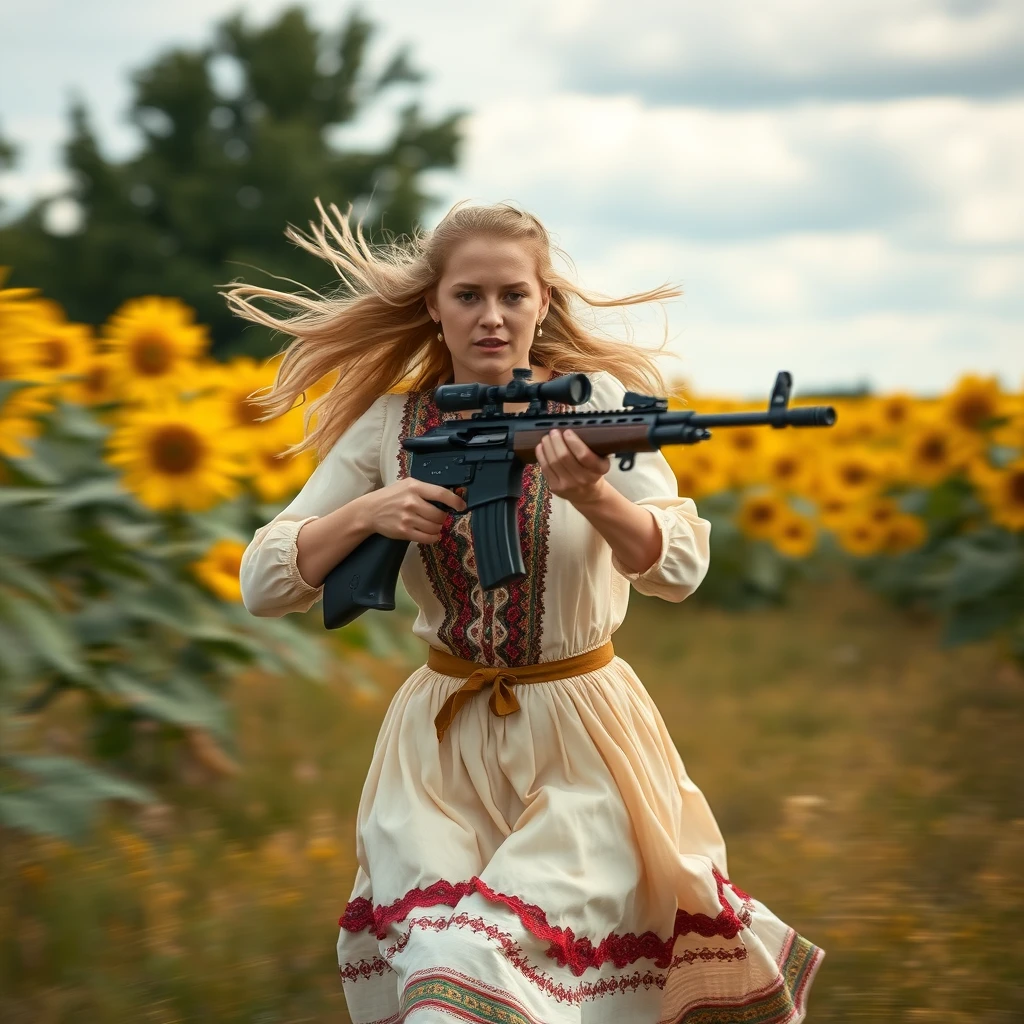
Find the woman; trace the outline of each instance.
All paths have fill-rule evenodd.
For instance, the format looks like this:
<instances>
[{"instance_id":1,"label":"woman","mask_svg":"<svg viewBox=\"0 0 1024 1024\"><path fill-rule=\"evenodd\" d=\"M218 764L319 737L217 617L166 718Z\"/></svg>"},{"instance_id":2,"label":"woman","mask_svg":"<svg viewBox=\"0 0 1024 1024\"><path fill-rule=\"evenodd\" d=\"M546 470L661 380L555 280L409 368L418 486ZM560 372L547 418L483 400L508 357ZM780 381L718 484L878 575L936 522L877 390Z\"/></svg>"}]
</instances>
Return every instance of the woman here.
<instances>
[{"instance_id":1,"label":"woman","mask_svg":"<svg viewBox=\"0 0 1024 1024\"><path fill-rule=\"evenodd\" d=\"M356 884L341 919L338 953L345 994L354 1024L389 1021L668 1022L800 1021L805 1017L807 988L824 954L729 880L723 839L704 797L689 778L656 706L629 665L614 654L610 638L625 616L630 588L677 603L694 592L708 569L710 525L683 496L662 453L643 453L628 472L598 456L570 432L553 431L536 447L537 463L526 466L518 512L526 578L483 592L475 575L470 523L460 495L410 478L401 439L454 416L433 404L433 388L444 381L507 384L515 367L530 367L535 381L570 372L587 372L594 392L582 409L620 409L625 388L663 394L662 380L650 354L586 330L578 306L618 306L679 295L668 287L616 300L590 296L553 269L549 236L537 219L510 206L454 207L433 231L375 253L334 206L337 225L318 204L323 221L310 238L289 228L290 238L334 264L348 293L323 299L235 284L226 294L237 313L293 336L266 407L280 414L322 376L340 367L337 383L306 414L317 423L300 447L316 444L322 460L295 500L256 533L241 562L245 607L263 617L308 610L321 595L325 575L371 532L412 541L402 568L403 583L420 610L412 630L428 644L428 660L396 692L382 724L358 810ZM260 296L300 308L291 319L276 319L247 301Z\"/></svg>"}]
</instances>

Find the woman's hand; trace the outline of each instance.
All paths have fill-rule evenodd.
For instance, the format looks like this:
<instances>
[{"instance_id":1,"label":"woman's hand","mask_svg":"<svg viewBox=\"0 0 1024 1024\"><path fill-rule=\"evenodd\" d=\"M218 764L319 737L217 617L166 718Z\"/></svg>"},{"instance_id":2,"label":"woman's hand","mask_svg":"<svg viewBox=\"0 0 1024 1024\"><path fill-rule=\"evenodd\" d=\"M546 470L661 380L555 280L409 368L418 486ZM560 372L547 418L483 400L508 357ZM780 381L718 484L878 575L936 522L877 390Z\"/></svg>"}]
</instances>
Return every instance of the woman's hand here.
<instances>
[{"instance_id":1,"label":"woman's hand","mask_svg":"<svg viewBox=\"0 0 1024 1024\"><path fill-rule=\"evenodd\" d=\"M372 531L393 539L407 540L422 544L433 544L440 540L442 527L450 513L432 505L430 501L439 501L457 511L464 511L468 505L461 497L444 487L409 478L404 478L394 483L377 489L358 499L367 503Z\"/></svg>"},{"instance_id":2,"label":"woman's hand","mask_svg":"<svg viewBox=\"0 0 1024 1024\"><path fill-rule=\"evenodd\" d=\"M610 458L596 454L571 430L556 430L549 432L536 447L538 461L553 494L564 498L578 507L599 501L608 485L604 478L611 466Z\"/></svg>"}]
</instances>

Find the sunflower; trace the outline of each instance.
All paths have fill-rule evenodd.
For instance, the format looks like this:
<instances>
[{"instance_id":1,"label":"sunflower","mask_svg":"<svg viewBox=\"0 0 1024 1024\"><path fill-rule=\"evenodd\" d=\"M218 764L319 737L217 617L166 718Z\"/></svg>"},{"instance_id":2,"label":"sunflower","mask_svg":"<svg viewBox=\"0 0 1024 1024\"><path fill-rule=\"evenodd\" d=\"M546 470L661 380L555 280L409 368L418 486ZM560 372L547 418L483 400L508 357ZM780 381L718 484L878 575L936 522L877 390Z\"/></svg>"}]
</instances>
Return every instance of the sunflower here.
<instances>
[{"instance_id":1,"label":"sunflower","mask_svg":"<svg viewBox=\"0 0 1024 1024\"><path fill-rule=\"evenodd\" d=\"M193 311L178 299L152 296L127 301L121 305L104 326L105 349L111 353L114 373L120 390L129 401L148 401L176 393L186 372L195 369L197 362L207 349L209 342L206 326L195 324Z\"/></svg>"},{"instance_id":2,"label":"sunflower","mask_svg":"<svg viewBox=\"0 0 1024 1024\"><path fill-rule=\"evenodd\" d=\"M848 494L835 491L823 490L816 493L818 519L827 527L834 530L848 518L857 501Z\"/></svg>"},{"instance_id":3,"label":"sunflower","mask_svg":"<svg viewBox=\"0 0 1024 1024\"><path fill-rule=\"evenodd\" d=\"M1008 418L1006 422L994 427L991 436L993 442L1003 446L1016 449L1024 454L1024 395L1011 395L1007 400L1001 413Z\"/></svg>"},{"instance_id":4,"label":"sunflower","mask_svg":"<svg viewBox=\"0 0 1024 1024\"><path fill-rule=\"evenodd\" d=\"M892 434L901 432L909 426L916 416L916 400L911 394L904 392L895 392L878 398L873 404L873 411L880 421L884 432Z\"/></svg>"},{"instance_id":5,"label":"sunflower","mask_svg":"<svg viewBox=\"0 0 1024 1024\"><path fill-rule=\"evenodd\" d=\"M720 453L708 449L701 445L670 445L664 450L664 454L676 477L680 494L696 498L726 490L730 485L730 474L727 462L722 458Z\"/></svg>"},{"instance_id":6,"label":"sunflower","mask_svg":"<svg viewBox=\"0 0 1024 1024\"><path fill-rule=\"evenodd\" d=\"M840 545L844 551L858 557L874 556L884 550L889 531L888 527L861 513L853 513L834 527L834 532Z\"/></svg>"},{"instance_id":7,"label":"sunflower","mask_svg":"<svg viewBox=\"0 0 1024 1024\"><path fill-rule=\"evenodd\" d=\"M35 289L0 289L0 381L32 381L37 379L38 330L53 314L53 305L37 298ZM42 385L21 387L0 399L0 454L9 458L24 458L31 454L25 442L39 436L43 426L39 417L53 409L53 387ZM6 276L6 268L0 267L0 285Z\"/></svg>"},{"instance_id":8,"label":"sunflower","mask_svg":"<svg viewBox=\"0 0 1024 1024\"><path fill-rule=\"evenodd\" d=\"M762 471L767 482L778 489L794 494L810 494L813 490L818 461L815 449L809 441L803 438L784 437L781 432L766 443Z\"/></svg>"},{"instance_id":9,"label":"sunflower","mask_svg":"<svg viewBox=\"0 0 1024 1024\"><path fill-rule=\"evenodd\" d=\"M817 543L817 528L809 518L798 513L790 511L780 517L770 535L771 540L776 550L785 556L795 559L808 557L815 550Z\"/></svg>"},{"instance_id":10,"label":"sunflower","mask_svg":"<svg viewBox=\"0 0 1024 1024\"><path fill-rule=\"evenodd\" d=\"M933 486L961 470L965 470L972 459L976 458L984 446L980 436L970 434L949 422L936 417L929 417L910 433L905 442L906 477L909 482L923 486Z\"/></svg>"},{"instance_id":11,"label":"sunflower","mask_svg":"<svg viewBox=\"0 0 1024 1024\"><path fill-rule=\"evenodd\" d=\"M899 513L885 524L886 531L884 549L887 554L897 555L919 547L926 541L928 533L925 521L920 517L903 513Z\"/></svg>"},{"instance_id":12,"label":"sunflower","mask_svg":"<svg viewBox=\"0 0 1024 1024\"><path fill-rule=\"evenodd\" d=\"M1019 458L1000 470L993 470L984 480L981 489L983 499L988 507L993 521L1013 531L1024 531L1024 458Z\"/></svg>"},{"instance_id":13,"label":"sunflower","mask_svg":"<svg viewBox=\"0 0 1024 1024\"><path fill-rule=\"evenodd\" d=\"M53 320L38 327L37 344L32 354L34 375L39 379L54 384L61 398L70 398L79 392L79 385L90 370L91 363L97 354L93 331L88 325Z\"/></svg>"},{"instance_id":14,"label":"sunflower","mask_svg":"<svg viewBox=\"0 0 1024 1024\"><path fill-rule=\"evenodd\" d=\"M975 374L966 374L960 378L953 390L943 397L940 403L941 415L948 418L958 429L965 431L981 431L990 420L1000 414L1005 401L996 377L983 378Z\"/></svg>"},{"instance_id":15,"label":"sunflower","mask_svg":"<svg viewBox=\"0 0 1024 1024\"><path fill-rule=\"evenodd\" d=\"M257 444L250 451L247 465L253 488L264 502L276 502L293 495L301 488L317 465L315 453L308 449L293 455L286 455L285 450L302 438L294 437L293 424L281 418L267 428Z\"/></svg>"},{"instance_id":16,"label":"sunflower","mask_svg":"<svg viewBox=\"0 0 1024 1024\"><path fill-rule=\"evenodd\" d=\"M755 539L770 539L776 529L779 521L790 512L785 501L779 494L771 492L747 497L743 500L737 516L737 522L745 536Z\"/></svg>"},{"instance_id":17,"label":"sunflower","mask_svg":"<svg viewBox=\"0 0 1024 1024\"><path fill-rule=\"evenodd\" d=\"M239 541L228 539L222 539L213 544L202 559L194 563L192 568L197 578L222 600L229 602L241 602L241 592L239 574L242 555L247 546Z\"/></svg>"},{"instance_id":18,"label":"sunflower","mask_svg":"<svg viewBox=\"0 0 1024 1024\"><path fill-rule=\"evenodd\" d=\"M230 439L223 403L214 397L185 402L173 396L160 401L131 408L125 412L108 442L107 461L122 470L126 487L145 505L153 510L178 509L200 511L233 497L239 492L245 467Z\"/></svg>"},{"instance_id":19,"label":"sunflower","mask_svg":"<svg viewBox=\"0 0 1024 1024\"><path fill-rule=\"evenodd\" d=\"M115 373L111 353L95 352L89 358L79 379L70 381L66 387L65 394L68 400L78 404L90 406L108 405L116 403L120 397L116 386Z\"/></svg>"},{"instance_id":20,"label":"sunflower","mask_svg":"<svg viewBox=\"0 0 1024 1024\"><path fill-rule=\"evenodd\" d=\"M847 494L852 500L860 500L877 491L884 483L884 464L877 454L866 449L854 447L832 451L826 458L821 468L821 489Z\"/></svg>"}]
</instances>

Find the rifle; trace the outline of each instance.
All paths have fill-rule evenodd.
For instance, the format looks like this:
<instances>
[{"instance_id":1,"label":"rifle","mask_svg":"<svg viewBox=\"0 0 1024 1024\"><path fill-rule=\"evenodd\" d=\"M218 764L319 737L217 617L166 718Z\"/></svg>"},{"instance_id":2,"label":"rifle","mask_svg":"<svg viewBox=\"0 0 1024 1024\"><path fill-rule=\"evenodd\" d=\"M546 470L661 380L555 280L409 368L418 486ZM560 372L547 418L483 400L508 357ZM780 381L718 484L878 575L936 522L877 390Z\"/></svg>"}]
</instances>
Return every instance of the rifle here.
<instances>
[{"instance_id":1,"label":"rifle","mask_svg":"<svg viewBox=\"0 0 1024 1024\"><path fill-rule=\"evenodd\" d=\"M444 411L476 410L470 419L457 418L401 442L411 454L409 474L412 478L464 490L467 509L458 513L439 501L431 504L456 516L472 512L471 529L480 584L488 591L525 575L517 524L517 508L525 465L536 461L535 447L551 429L572 429L596 454L617 456L621 470L632 469L636 453L654 451L668 444L693 444L711 437L709 428L768 424L775 428L832 426L837 416L831 405L788 409L792 380L788 371L778 373L767 410L703 415L692 410L668 411L668 399L626 392L622 409L552 415L548 402L577 406L591 398L591 382L584 373L567 374L549 381L530 383L531 370L516 367L512 381L502 386L471 383L441 385L433 392L436 405ZM372 534L325 576L323 594L324 626L329 629L343 627L368 609L394 610L396 581L410 541ZM525 413L504 413L503 403L530 402Z\"/></svg>"}]
</instances>

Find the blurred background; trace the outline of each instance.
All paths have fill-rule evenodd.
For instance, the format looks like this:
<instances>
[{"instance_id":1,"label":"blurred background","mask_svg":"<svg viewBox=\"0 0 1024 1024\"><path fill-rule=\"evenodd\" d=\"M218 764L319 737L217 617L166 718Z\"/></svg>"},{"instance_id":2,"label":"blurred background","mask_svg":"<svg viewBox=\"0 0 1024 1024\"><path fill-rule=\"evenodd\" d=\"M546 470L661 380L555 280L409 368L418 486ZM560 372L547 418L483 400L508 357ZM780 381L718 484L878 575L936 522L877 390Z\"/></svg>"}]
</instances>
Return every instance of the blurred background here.
<instances>
[{"instance_id":1,"label":"blurred background","mask_svg":"<svg viewBox=\"0 0 1024 1024\"><path fill-rule=\"evenodd\" d=\"M6 4L0 19L0 1020L311 1022L347 1019L332 946L355 871L353 819L377 730L394 691L426 654L411 640L409 602L328 633L319 612L257 620L240 605L237 564L254 531L291 500L316 463L285 451L302 437L302 408L261 424L248 396L272 381L283 339L233 318L214 286L233 279L275 287L335 288L333 273L283 237L318 217L314 200L353 208L374 240L434 226L455 200L515 201L541 217L584 287L615 296L674 282L685 295L618 325L642 345L671 339L664 371L697 411L764 408L778 370L794 374L794 405L832 403L839 421L828 430L721 429L710 442L667 451L681 488L713 523L711 572L683 607L635 596L616 645L655 696L687 767L715 810L729 846L732 879L827 952L810 997L809 1021L1017 1022L1024 1019L1024 770L1024 8L1011 0L907 0L821 6L800 0L704 7L580 0L509 5L188 0L165 6L42 0Z\"/></svg>"}]
</instances>

